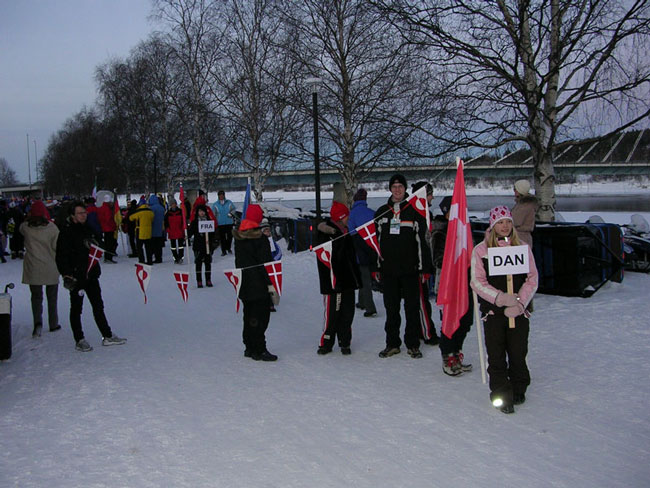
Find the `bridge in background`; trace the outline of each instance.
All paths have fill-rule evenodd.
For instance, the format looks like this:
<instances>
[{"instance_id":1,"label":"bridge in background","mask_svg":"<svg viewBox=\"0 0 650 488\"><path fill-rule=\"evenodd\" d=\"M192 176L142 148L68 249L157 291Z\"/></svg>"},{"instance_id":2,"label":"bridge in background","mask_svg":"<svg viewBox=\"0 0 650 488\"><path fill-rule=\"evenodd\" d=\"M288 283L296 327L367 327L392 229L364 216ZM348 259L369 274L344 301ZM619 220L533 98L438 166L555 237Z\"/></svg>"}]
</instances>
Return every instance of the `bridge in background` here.
<instances>
[{"instance_id":1,"label":"bridge in background","mask_svg":"<svg viewBox=\"0 0 650 488\"><path fill-rule=\"evenodd\" d=\"M590 175L600 177L650 177L650 129L644 129L615 135L603 140L589 144L580 143L570 144L556 154L554 160L555 173L558 182L574 180L577 175ZM469 181L481 179L510 180L521 178L533 178L533 164L530 150L523 149L507 153L500 157L488 154L465 160L465 178ZM453 180L455 176L455 161L449 163L432 165L377 167L363 177L362 183L379 183L386 182L394 172L402 172L408 181L429 180ZM299 170L279 171L267 178L266 189L271 189L300 186L314 186L314 169ZM224 173L207 179L212 183L210 189L241 190L245 188L248 174L242 173ZM340 181L337 170L321 168L321 186L326 187Z\"/></svg>"}]
</instances>

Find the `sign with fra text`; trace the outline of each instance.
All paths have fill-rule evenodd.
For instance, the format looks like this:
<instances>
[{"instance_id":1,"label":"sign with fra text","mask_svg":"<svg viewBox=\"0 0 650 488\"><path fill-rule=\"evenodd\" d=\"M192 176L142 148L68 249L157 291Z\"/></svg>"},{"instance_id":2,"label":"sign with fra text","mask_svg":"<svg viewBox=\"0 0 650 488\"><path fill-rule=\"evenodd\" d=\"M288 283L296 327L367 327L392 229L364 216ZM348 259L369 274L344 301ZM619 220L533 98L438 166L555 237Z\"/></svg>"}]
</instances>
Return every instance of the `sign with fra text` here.
<instances>
[{"instance_id":1,"label":"sign with fra text","mask_svg":"<svg viewBox=\"0 0 650 488\"><path fill-rule=\"evenodd\" d=\"M529 265L528 246L523 245L521 246L512 246L488 248L489 276L495 276L520 274L529 273Z\"/></svg>"},{"instance_id":2,"label":"sign with fra text","mask_svg":"<svg viewBox=\"0 0 650 488\"><path fill-rule=\"evenodd\" d=\"M205 233L214 232L215 228L214 221L210 219L206 220L199 220L198 223L198 229L199 233Z\"/></svg>"}]
</instances>

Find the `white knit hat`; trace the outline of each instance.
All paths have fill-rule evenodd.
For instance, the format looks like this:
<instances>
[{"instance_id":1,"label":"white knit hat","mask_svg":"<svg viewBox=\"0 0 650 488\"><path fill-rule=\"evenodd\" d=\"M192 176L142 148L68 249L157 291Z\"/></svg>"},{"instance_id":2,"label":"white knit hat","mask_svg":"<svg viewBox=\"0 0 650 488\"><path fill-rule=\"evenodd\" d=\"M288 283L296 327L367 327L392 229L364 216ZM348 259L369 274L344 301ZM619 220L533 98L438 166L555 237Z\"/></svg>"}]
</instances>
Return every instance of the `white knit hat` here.
<instances>
[{"instance_id":1,"label":"white knit hat","mask_svg":"<svg viewBox=\"0 0 650 488\"><path fill-rule=\"evenodd\" d=\"M529 193L530 189L530 184L527 180L523 179L519 180L517 180L514 185L515 190L520 194L522 195L526 195Z\"/></svg>"}]
</instances>

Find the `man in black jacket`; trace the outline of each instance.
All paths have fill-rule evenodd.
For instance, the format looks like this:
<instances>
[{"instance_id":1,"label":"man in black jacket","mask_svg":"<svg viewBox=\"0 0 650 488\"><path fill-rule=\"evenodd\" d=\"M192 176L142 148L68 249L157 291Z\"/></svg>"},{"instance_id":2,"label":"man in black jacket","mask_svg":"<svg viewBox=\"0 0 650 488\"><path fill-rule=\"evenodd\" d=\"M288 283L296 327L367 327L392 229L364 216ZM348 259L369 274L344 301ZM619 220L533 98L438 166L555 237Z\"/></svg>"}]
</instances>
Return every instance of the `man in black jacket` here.
<instances>
[{"instance_id":1,"label":"man in black jacket","mask_svg":"<svg viewBox=\"0 0 650 488\"><path fill-rule=\"evenodd\" d=\"M401 344L400 333L400 304L403 297L406 320L404 342L412 359L422 357L419 347L420 342L419 283L420 275L432 273L432 267L430 251L426 242L426 219L417 212L411 203L407 202L406 179L402 174L395 174L390 178L389 185L391 195L387 203L379 208L375 214L376 229L382 257L378 264L383 286L383 298L387 316L385 325L386 339L386 347L379 354L383 359L399 353Z\"/></svg>"},{"instance_id":2,"label":"man in black jacket","mask_svg":"<svg viewBox=\"0 0 650 488\"><path fill-rule=\"evenodd\" d=\"M87 223L87 209L81 201L70 204L70 214L61 230L57 241L56 262L59 272L63 277L64 285L70 292L70 323L76 343L76 349L83 352L89 352L93 349L85 339L81 323L81 317L84 293L87 295L92 306L94 319L103 337L102 345L107 346L124 344L126 340L113 334L104 313L104 307L98 278L101 273L99 259L88 272L89 254L92 244L102 247L97 235Z\"/></svg>"}]
</instances>

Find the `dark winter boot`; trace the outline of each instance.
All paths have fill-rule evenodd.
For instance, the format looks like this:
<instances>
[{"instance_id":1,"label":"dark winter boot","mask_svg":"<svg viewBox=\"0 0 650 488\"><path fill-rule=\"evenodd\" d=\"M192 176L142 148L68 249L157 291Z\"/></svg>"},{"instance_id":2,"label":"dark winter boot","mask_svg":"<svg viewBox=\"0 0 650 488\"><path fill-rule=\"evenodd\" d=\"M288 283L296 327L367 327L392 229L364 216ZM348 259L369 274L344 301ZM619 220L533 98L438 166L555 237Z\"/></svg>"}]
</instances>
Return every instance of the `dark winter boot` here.
<instances>
[{"instance_id":1,"label":"dark winter boot","mask_svg":"<svg viewBox=\"0 0 650 488\"><path fill-rule=\"evenodd\" d=\"M211 281L211 271L206 271L205 274L206 282L206 286L209 287L213 287L213 285Z\"/></svg>"},{"instance_id":2,"label":"dark winter boot","mask_svg":"<svg viewBox=\"0 0 650 488\"><path fill-rule=\"evenodd\" d=\"M203 285L202 276L200 272L197 272L196 275L197 287L199 288L203 288Z\"/></svg>"}]
</instances>

